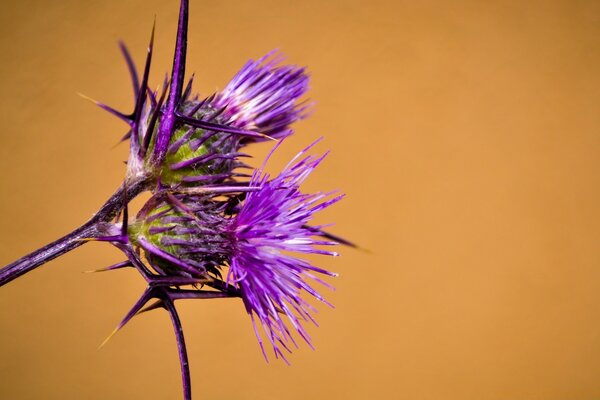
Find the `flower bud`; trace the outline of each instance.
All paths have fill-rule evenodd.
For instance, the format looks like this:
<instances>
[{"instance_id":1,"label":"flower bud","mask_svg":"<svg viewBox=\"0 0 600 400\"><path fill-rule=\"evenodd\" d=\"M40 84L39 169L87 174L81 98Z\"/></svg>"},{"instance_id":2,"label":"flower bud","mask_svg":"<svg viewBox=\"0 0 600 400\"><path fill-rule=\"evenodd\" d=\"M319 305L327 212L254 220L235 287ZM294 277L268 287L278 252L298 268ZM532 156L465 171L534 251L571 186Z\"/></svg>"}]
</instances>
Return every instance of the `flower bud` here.
<instances>
[{"instance_id":1,"label":"flower bud","mask_svg":"<svg viewBox=\"0 0 600 400\"><path fill-rule=\"evenodd\" d=\"M168 198L161 200L153 198L145 205L133 224L129 225L128 234L130 242L142 250L149 263L160 275L171 276L182 276L202 278L220 278L220 268L227 263L231 253L231 240L227 229L228 221L224 214L224 204L204 196L188 196L179 198L171 194Z\"/></svg>"}]
</instances>

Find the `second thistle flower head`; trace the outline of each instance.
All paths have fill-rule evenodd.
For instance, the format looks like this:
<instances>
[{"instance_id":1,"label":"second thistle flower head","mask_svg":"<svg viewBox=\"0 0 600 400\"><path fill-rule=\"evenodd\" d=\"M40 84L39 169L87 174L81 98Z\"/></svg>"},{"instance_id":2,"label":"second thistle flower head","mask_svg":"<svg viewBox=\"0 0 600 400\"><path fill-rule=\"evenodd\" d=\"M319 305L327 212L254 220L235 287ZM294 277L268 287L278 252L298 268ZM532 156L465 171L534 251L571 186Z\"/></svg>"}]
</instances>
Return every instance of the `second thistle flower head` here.
<instances>
[{"instance_id":1,"label":"second thistle flower head","mask_svg":"<svg viewBox=\"0 0 600 400\"><path fill-rule=\"evenodd\" d=\"M228 181L240 174L235 169L246 166L239 159L245 155L239 150L250 142L280 139L292 133L291 125L306 115L308 106L297 101L308 89L308 78L304 69L291 65L279 65L284 57L272 52L256 61L250 60L234 77L224 90L202 99L192 95L192 77L184 90L181 76L184 72L185 52L176 53L171 80L165 82L161 91L151 91L148 87L148 76L152 53L151 40L141 85L127 50L122 47L132 73L136 99L134 111L128 116L98 102L98 105L125 120L132 127L126 136L130 141L130 155L128 163L128 176L149 178L167 187L183 185L190 187ZM178 43L182 40L183 32L178 32Z\"/></svg>"},{"instance_id":2,"label":"second thistle flower head","mask_svg":"<svg viewBox=\"0 0 600 400\"><path fill-rule=\"evenodd\" d=\"M334 196L330 193L304 193L299 189L302 183L324 158L308 155L306 148L278 175L271 179L261 168L255 171L245 191L245 197L232 193L190 193L170 194L161 198L156 197L147 204L129 230L130 241L143 250L149 263L159 274L195 278L214 286L234 288L243 300L246 309L256 327L261 326L277 357L284 357L281 349L290 350L290 344L296 345L292 330L310 344L310 339L302 323L312 320L313 307L302 297L304 293L326 303L312 283L324 283L317 275L337 275L317 267L299 257L299 254L318 254L336 256L335 252L320 248L338 243L319 237L320 227L309 225L315 214L341 199L341 195ZM262 348L261 335L256 333Z\"/></svg>"},{"instance_id":3,"label":"second thistle flower head","mask_svg":"<svg viewBox=\"0 0 600 400\"><path fill-rule=\"evenodd\" d=\"M314 282L326 285L316 274L334 276L338 274L319 268L300 258L297 253L337 256L336 252L317 248L317 246L330 246L338 243L314 237L319 228L309 225L315 214L340 200L343 195L331 196L332 192L307 194L300 191L300 186L325 156L319 157L306 155L306 148L277 176L272 179L260 170L256 171L250 183L261 188L248 194L236 217L230 223L236 242L235 252L232 257L227 280L240 288L246 309L256 327L256 317L263 328L276 356L280 356L285 360L282 349L289 351L289 343L296 344L287 323L310 345L310 338L302 325L302 321L314 321L310 313L315 310L302 297L303 291L320 301L330 304L310 285Z\"/></svg>"}]
</instances>

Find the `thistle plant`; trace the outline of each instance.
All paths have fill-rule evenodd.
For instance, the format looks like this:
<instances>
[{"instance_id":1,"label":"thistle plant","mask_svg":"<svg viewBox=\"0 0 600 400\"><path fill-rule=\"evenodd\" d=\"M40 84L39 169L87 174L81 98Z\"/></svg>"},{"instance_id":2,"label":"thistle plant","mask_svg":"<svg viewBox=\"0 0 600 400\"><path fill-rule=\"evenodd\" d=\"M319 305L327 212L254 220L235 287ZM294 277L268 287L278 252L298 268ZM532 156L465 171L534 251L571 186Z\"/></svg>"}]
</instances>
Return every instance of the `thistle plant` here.
<instances>
[{"instance_id":1,"label":"thistle plant","mask_svg":"<svg viewBox=\"0 0 600 400\"><path fill-rule=\"evenodd\" d=\"M300 187L325 156L310 155L312 144L303 150L275 177L264 172L268 158L292 132L291 124L307 116L308 104L298 101L307 91L308 78L303 67L281 65L282 59L276 52L246 63L222 91L202 99L192 93L192 78L184 83L188 22L188 0L181 0L172 72L160 90L151 91L148 80L152 58L154 27L141 79L126 47L120 44L132 79L135 100L132 113L123 113L101 103L96 104L125 122L130 128L122 140L129 141L129 154L124 182L89 221L65 236L0 269L0 286L89 241L108 242L123 252L125 260L100 270L107 271L128 268L136 269L147 282L147 288L116 328L115 332L141 312L162 308L170 314L177 341L185 399L191 399L191 383L183 330L174 302L181 299L240 298L251 320L263 354L267 359L266 341L276 358L284 359L300 338L312 347L304 323L313 321L314 308L305 297L328 303L313 286L317 284L329 287L319 276L337 276L301 258L303 254L338 255L329 249L335 244L353 244L326 232L312 221L315 214L340 200L343 196L334 192L303 193ZM261 167L254 170L244 162L243 147L254 142L273 143L273 149ZM129 202L143 192L150 192L150 198L133 217L129 215Z\"/></svg>"}]
</instances>

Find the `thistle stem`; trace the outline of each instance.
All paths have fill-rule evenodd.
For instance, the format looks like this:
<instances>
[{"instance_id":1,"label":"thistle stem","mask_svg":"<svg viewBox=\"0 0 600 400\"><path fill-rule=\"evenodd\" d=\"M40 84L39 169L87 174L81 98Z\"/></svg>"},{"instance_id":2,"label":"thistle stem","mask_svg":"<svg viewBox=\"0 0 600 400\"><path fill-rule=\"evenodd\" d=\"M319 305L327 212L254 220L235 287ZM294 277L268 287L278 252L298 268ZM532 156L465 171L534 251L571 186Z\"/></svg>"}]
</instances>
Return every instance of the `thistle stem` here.
<instances>
[{"instance_id":1,"label":"thistle stem","mask_svg":"<svg viewBox=\"0 0 600 400\"><path fill-rule=\"evenodd\" d=\"M101 224L107 223L117 216L127 203L130 200L146 189L147 185L147 181L142 180L123 185L113 194L93 217L89 221L61 238L38 249L6 266L0 270L0 286L1 286L61 255L66 253L88 242L84 238L93 238L103 235L100 228Z\"/></svg>"},{"instance_id":2,"label":"thistle stem","mask_svg":"<svg viewBox=\"0 0 600 400\"><path fill-rule=\"evenodd\" d=\"M191 387L191 381L188 358L187 353L183 331L182 325L173 301L168 295L161 297L165 307L169 313L171 318L176 338L180 362L183 387L184 400L192 400Z\"/></svg>"}]
</instances>

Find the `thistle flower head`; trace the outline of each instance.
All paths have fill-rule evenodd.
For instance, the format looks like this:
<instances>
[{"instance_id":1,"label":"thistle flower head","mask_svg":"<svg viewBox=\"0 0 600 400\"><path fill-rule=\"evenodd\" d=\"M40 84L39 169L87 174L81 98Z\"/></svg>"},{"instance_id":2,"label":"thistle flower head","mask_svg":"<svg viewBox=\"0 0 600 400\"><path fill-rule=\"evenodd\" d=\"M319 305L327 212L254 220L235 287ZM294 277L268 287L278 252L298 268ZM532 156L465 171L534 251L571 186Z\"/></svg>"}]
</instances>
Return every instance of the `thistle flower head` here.
<instances>
[{"instance_id":1,"label":"thistle flower head","mask_svg":"<svg viewBox=\"0 0 600 400\"><path fill-rule=\"evenodd\" d=\"M315 310L303 297L303 292L325 303L324 298L311 286L311 282L323 283L316 274L337 276L298 257L298 253L337 256L335 252L320 248L338 243L318 237L321 227L309 225L315 214L340 200L342 195L334 196L330 193L303 193L299 187L325 157L307 155L308 148L297 155L280 174L271 179L262 168L255 171L245 189L230 187L228 191L245 190L245 199L231 193L211 193L198 194L198 190L152 198L129 227L130 241L143 250L150 265L162 275L196 278L223 284L236 289L242 298L254 324L262 326L277 358L283 356L282 349L289 350L289 343L296 345L288 324L310 345L310 338L301 323L313 320L311 314ZM223 280L221 272L227 268L227 277ZM264 353L261 337L257 330L257 336Z\"/></svg>"},{"instance_id":2,"label":"thistle flower head","mask_svg":"<svg viewBox=\"0 0 600 400\"><path fill-rule=\"evenodd\" d=\"M291 133L290 124L306 116L308 104L297 104L297 100L308 90L308 77L303 68L291 65L278 65L284 58L274 51L255 61L250 59L215 99L216 107L226 107L225 113L230 123L240 128L259 131L272 138L283 138Z\"/></svg>"},{"instance_id":3,"label":"thistle flower head","mask_svg":"<svg viewBox=\"0 0 600 400\"><path fill-rule=\"evenodd\" d=\"M305 93L308 83L308 77L303 69L295 66L277 65L283 58L270 53L257 61L249 61L235 76L223 91L200 100L191 94L193 78L189 82L172 112L164 103L169 84L166 80L161 92L146 90L148 99L137 90L136 108L129 120L131 129L126 138L131 138L129 168L131 176L146 175L159 179L161 184L170 187L179 185L194 186L224 182L241 174L236 169L247 166L239 160L244 154L239 151L245 145L252 142L285 137L292 133L291 124L304 117L308 106L297 101ZM169 125L169 133L165 134L164 120L170 116L174 123ZM150 46L147 64L151 59L152 46ZM160 162L155 161L157 152L161 154ZM142 81L147 82L146 74Z\"/></svg>"},{"instance_id":4,"label":"thistle flower head","mask_svg":"<svg viewBox=\"0 0 600 400\"><path fill-rule=\"evenodd\" d=\"M239 287L247 310L256 325L255 316L264 329L267 337L276 355L284 357L281 348L289 350L289 342L296 344L285 321L289 322L297 333L310 345L310 338L302 326L302 321L313 321L311 314L315 309L302 298L302 291L325 303L324 299L308 282L324 283L314 273L332 276L336 274L314 266L293 253L318 254L336 256L336 252L320 249L315 246L338 244L315 237L316 228L308 225L315 214L341 199L342 195L333 197L327 193L304 194L299 187L324 157L307 156L305 149L276 177L271 180L262 170L256 170L249 185L261 187L256 191L248 194L237 215L230 223L236 242L227 281Z\"/></svg>"}]
</instances>

